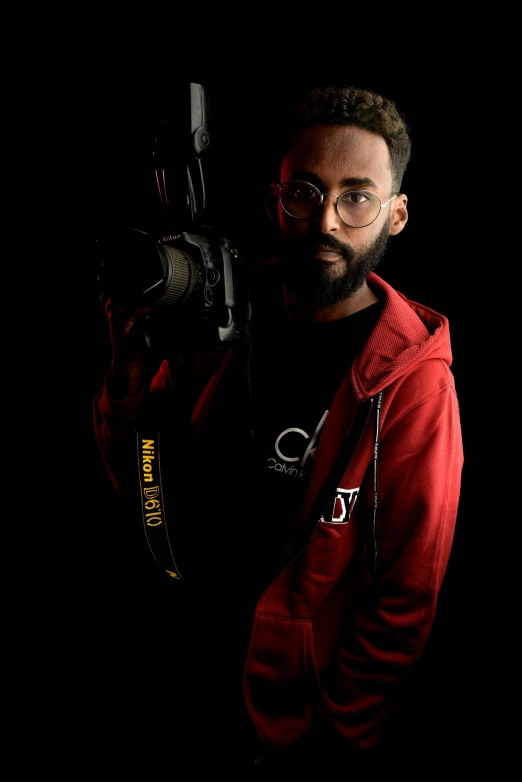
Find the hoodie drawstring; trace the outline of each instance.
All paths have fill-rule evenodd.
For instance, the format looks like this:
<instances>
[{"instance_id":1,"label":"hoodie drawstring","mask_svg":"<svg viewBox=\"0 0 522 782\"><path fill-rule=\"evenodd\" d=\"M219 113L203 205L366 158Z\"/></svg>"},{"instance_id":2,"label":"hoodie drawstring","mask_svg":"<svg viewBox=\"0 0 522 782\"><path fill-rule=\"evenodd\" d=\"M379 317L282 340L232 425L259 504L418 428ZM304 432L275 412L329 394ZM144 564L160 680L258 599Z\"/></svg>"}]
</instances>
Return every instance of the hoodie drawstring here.
<instances>
[{"instance_id":1,"label":"hoodie drawstring","mask_svg":"<svg viewBox=\"0 0 522 782\"><path fill-rule=\"evenodd\" d=\"M373 578L373 588L376 603L379 602L381 590L379 580L380 576L379 557L378 520L378 459L380 435L380 417L382 405L383 392L382 390L378 393L376 408L376 424L373 454L373 491L374 495L373 512L372 537L372 563L371 570Z\"/></svg>"}]
</instances>

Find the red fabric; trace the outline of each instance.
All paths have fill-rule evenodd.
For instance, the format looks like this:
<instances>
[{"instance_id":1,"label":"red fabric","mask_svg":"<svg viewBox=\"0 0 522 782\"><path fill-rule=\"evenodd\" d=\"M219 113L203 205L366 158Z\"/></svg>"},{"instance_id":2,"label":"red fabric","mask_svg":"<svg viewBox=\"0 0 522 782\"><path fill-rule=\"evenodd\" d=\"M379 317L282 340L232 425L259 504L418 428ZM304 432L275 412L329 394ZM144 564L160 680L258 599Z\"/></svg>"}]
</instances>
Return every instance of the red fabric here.
<instances>
[{"instance_id":1,"label":"red fabric","mask_svg":"<svg viewBox=\"0 0 522 782\"><path fill-rule=\"evenodd\" d=\"M349 431L360 402L384 389L379 452L379 527L381 601L377 608L362 607L362 600L372 578L363 564L373 516L373 475L371 464L375 434L375 419L373 415L339 486L342 490L360 488L350 519L338 524L318 521L310 544L259 597L244 674L244 697L250 717L263 744L271 751L290 746L305 734L317 714L350 744L362 750L375 744L382 719L390 708L406 672L422 652L434 621L437 599L449 559L456 521L463 463L463 449L457 397L451 367L452 358L448 322L444 316L407 299L373 273L367 282L385 303L378 323L339 389L329 412L313 463L302 522L328 476ZM113 403L105 386L94 401L95 425L100 447L113 482L118 485L116 458L126 427L141 398ZM200 429L213 385L211 380L194 414L194 428ZM165 361L155 381L155 388L166 388L170 381Z\"/></svg>"}]
</instances>

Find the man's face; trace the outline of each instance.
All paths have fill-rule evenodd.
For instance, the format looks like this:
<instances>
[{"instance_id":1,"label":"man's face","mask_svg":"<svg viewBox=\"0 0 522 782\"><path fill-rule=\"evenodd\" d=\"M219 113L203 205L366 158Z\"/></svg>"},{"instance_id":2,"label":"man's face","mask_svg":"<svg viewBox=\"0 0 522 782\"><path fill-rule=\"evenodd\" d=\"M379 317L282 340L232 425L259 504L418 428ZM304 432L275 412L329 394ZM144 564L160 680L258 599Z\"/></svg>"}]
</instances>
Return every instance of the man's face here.
<instances>
[{"instance_id":1,"label":"man's face","mask_svg":"<svg viewBox=\"0 0 522 782\"><path fill-rule=\"evenodd\" d=\"M401 231L406 220L398 227L400 221L391 221L398 203L405 209L405 196L400 196L383 208L374 222L365 227L351 227L343 222L335 210L336 198L326 195L323 203L312 217L296 219L285 212L278 202L278 212L281 242L280 253L287 284L299 303L314 309L330 306L351 296L364 284L367 276L378 264L384 253L389 235ZM314 185L322 192L339 195L349 190L369 190L378 195L384 204L393 194L389 152L385 141L381 136L356 127L335 125L310 127L304 130L296 137L282 161L280 169L280 182L298 178Z\"/></svg>"}]
</instances>

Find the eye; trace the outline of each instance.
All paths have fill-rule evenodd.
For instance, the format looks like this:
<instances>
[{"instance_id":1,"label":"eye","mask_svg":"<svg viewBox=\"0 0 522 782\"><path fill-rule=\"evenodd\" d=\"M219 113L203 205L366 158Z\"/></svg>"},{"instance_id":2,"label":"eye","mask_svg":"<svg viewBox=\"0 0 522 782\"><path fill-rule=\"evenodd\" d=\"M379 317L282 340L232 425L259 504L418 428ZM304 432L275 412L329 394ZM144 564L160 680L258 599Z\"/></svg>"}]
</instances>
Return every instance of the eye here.
<instances>
[{"instance_id":1,"label":"eye","mask_svg":"<svg viewBox=\"0 0 522 782\"><path fill-rule=\"evenodd\" d=\"M349 205L362 204L371 201L370 194L363 191L349 191L342 196L342 201Z\"/></svg>"},{"instance_id":2,"label":"eye","mask_svg":"<svg viewBox=\"0 0 522 782\"><path fill-rule=\"evenodd\" d=\"M308 202L317 199L318 195L314 189L302 183L289 183L288 188L289 196L295 201Z\"/></svg>"}]
</instances>

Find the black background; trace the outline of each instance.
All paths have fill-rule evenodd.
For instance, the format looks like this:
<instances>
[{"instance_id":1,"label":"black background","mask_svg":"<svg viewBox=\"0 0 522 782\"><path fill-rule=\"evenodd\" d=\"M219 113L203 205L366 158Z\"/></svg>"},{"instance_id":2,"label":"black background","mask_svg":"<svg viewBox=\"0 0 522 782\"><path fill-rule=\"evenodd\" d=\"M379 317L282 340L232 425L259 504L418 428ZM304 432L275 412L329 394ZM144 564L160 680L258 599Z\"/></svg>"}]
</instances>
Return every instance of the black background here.
<instances>
[{"instance_id":1,"label":"black background","mask_svg":"<svg viewBox=\"0 0 522 782\"><path fill-rule=\"evenodd\" d=\"M488 576L480 573L478 544L485 496L478 490L482 439L473 408L478 353L472 336L476 297L472 289L472 267L481 253L481 237L466 226L477 221L471 202L454 195L469 186L475 162L469 147L469 71L466 63L433 67L433 60L419 58L407 69L380 67L373 57L357 59L353 66L289 71L275 52L265 56L257 50L221 60L215 55L195 58L196 62L146 61L130 48L118 57L93 55L87 64L74 66L74 94L62 109L62 130L72 166L62 193L62 236L70 251L69 282L75 293L62 304L76 330L73 346L64 331L60 361L67 371L59 393L71 477L71 545L61 564L61 572L85 635L105 634L113 612L131 613L145 578L134 570L141 559L122 535L121 523L115 520L114 499L97 451L92 424L92 398L101 385L110 360L108 333L98 300L95 240L104 226L123 221L140 227L157 208L150 154L151 126L159 117L176 112L190 81L206 85L211 100L213 153L218 176L220 218L225 229L251 247L253 259L263 254L267 225L263 207L273 163L280 114L297 92L309 84L334 81L375 90L394 100L412 130L412 158L401 189L409 196L409 221L401 235L392 238L378 273L404 294L448 316L454 354L453 370L460 400L466 462L455 540L432 635L399 703L391 738L402 754L414 749L451 761L466 762L488 750L492 744L491 680L484 672L495 642L485 628L492 609ZM137 617L147 611L142 600Z\"/></svg>"}]
</instances>

